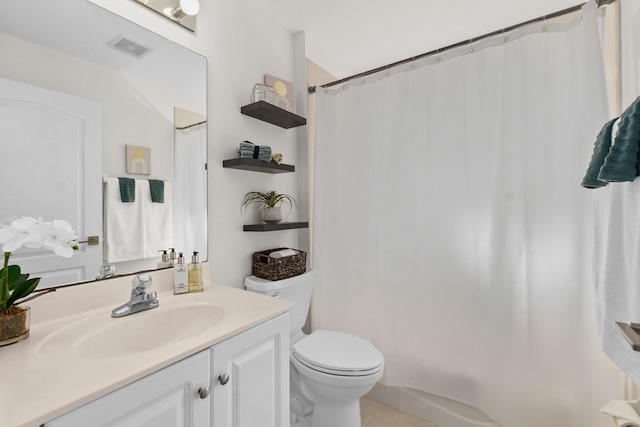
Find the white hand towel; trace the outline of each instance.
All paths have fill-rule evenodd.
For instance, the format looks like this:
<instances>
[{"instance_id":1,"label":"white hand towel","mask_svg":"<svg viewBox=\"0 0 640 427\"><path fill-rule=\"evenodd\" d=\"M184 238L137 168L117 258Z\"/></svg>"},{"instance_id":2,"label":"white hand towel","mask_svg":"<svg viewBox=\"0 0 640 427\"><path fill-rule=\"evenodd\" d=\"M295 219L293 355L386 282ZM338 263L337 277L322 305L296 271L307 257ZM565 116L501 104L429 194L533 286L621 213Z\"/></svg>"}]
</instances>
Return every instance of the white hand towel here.
<instances>
[{"instance_id":1,"label":"white hand towel","mask_svg":"<svg viewBox=\"0 0 640 427\"><path fill-rule=\"evenodd\" d=\"M106 261L110 263L145 258L144 234L142 206L140 188L136 184L136 202L126 203L121 202L118 178L104 178L104 233L105 239L104 244Z\"/></svg>"},{"instance_id":2,"label":"white hand towel","mask_svg":"<svg viewBox=\"0 0 640 427\"><path fill-rule=\"evenodd\" d=\"M173 210L172 185L166 181L164 184L164 203L153 203L151 198L149 180L136 180L136 193L141 199L143 207L144 240L146 255L147 258L159 256L159 252L173 246Z\"/></svg>"},{"instance_id":3,"label":"white hand towel","mask_svg":"<svg viewBox=\"0 0 640 427\"><path fill-rule=\"evenodd\" d=\"M601 409L602 412L613 417L618 427L640 427L640 416L633 406L640 404L638 401L628 401L612 400L603 407Z\"/></svg>"}]
</instances>

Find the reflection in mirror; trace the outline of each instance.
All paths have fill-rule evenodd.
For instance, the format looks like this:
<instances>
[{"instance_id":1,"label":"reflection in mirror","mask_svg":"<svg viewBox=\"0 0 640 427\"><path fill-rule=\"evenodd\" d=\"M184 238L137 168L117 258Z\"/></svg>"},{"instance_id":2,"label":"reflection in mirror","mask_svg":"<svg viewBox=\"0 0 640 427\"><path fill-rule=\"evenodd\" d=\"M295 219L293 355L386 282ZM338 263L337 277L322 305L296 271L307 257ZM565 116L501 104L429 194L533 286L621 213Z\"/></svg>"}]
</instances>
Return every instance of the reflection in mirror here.
<instances>
[{"instance_id":1,"label":"reflection in mirror","mask_svg":"<svg viewBox=\"0 0 640 427\"><path fill-rule=\"evenodd\" d=\"M184 125L174 122L174 108L199 113L199 123L206 121L206 59L86 0L23 0L0 3L0 48L5 58L0 64L0 167L7 179L0 191L1 198L12 202L0 204L0 218L23 215L70 221L82 241L97 235L99 245L82 244L71 259L82 264L62 265L60 259L50 260L35 250L15 255L15 261L27 272L42 277L41 286L50 286L96 279L100 265L115 264L119 275L157 268L160 259L159 250L175 247L180 252L199 250L202 260L206 260L206 195L206 143L201 141L198 149L182 149L182 132L191 134ZM137 198L150 197L152 183L163 183L164 208L170 221L162 230L154 228L155 217L138 212L135 220L150 225L147 235L131 224L132 215L122 223L134 231L121 243L108 240L109 217L103 214L103 181L119 177L145 182L147 190ZM144 147L150 154L146 174L127 173L125 146ZM187 178L199 183L185 182L177 164L184 151L200 155L200 176ZM188 204L171 196L195 188L198 192L189 202L189 212L194 217L186 219L176 205ZM201 140L206 141L206 123L192 127ZM131 248L145 246L144 255L127 253ZM125 256L110 257L110 250Z\"/></svg>"},{"instance_id":2,"label":"reflection in mirror","mask_svg":"<svg viewBox=\"0 0 640 427\"><path fill-rule=\"evenodd\" d=\"M175 134L174 155L174 171L175 175L174 194L174 245L180 252L184 252L185 262L190 262L193 251L198 251L201 259L207 259L207 162L207 146L206 135L207 127L206 116L176 107L174 111Z\"/></svg>"}]
</instances>

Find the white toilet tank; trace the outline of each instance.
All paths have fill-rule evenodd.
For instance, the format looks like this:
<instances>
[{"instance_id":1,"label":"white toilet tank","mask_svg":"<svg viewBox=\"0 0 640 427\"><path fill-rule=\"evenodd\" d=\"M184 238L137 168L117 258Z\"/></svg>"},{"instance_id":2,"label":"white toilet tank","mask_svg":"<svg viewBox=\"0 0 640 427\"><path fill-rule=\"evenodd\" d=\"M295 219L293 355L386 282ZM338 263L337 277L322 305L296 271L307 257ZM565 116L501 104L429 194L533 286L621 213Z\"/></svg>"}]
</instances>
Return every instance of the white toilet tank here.
<instances>
[{"instance_id":1,"label":"white toilet tank","mask_svg":"<svg viewBox=\"0 0 640 427\"><path fill-rule=\"evenodd\" d=\"M247 290L273 297L279 297L286 300L295 302L296 304L290 312L290 337L300 333L306 321L309 309L312 292L314 271L309 270L303 274L286 279L274 281L263 279L252 275L245 278L244 285Z\"/></svg>"}]
</instances>

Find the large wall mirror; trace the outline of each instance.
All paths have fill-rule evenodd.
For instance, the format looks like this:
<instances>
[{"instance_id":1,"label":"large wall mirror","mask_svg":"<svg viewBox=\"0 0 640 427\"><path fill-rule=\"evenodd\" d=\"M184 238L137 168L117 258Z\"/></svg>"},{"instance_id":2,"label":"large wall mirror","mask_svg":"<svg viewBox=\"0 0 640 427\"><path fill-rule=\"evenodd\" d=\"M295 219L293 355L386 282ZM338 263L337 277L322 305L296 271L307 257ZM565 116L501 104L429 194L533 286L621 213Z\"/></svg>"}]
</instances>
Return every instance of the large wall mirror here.
<instances>
[{"instance_id":1,"label":"large wall mirror","mask_svg":"<svg viewBox=\"0 0 640 427\"><path fill-rule=\"evenodd\" d=\"M32 250L17 251L11 259L25 271L41 278L42 287L96 280L101 265L114 264L119 275L162 267L160 251L171 248L183 253L188 263L194 251L200 252L200 260L207 260L207 237L206 58L85 0L21 0L0 3L0 50L4 57L0 64L0 165L3 181L0 191L0 217L29 216L70 221L81 241L98 240L98 244L82 243L70 260ZM123 200L122 185L135 193L132 201Z\"/></svg>"}]
</instances>

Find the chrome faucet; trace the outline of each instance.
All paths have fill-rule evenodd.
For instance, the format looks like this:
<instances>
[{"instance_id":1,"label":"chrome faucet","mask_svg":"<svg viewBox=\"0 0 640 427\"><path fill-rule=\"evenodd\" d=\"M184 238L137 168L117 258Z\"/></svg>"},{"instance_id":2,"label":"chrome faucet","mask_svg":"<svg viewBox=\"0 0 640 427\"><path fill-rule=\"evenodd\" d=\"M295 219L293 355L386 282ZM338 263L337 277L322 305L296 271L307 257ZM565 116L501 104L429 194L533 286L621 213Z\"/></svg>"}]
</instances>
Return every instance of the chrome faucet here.
<instances>
[{"instance_id":1,"label":"chrome faucet","mask_svg":"<svg viewBox=\"0 0 640 427\"><path fill-rule=\"evenodd\" d=\"M146 289L153 284L150 276L146 274L139 274L132 280L132 289L130 301L112 310L112 317L117 318L122 317L146 310L158 307L159 303L156 292L147 293Z\"/></svg>"}]
</instances>

